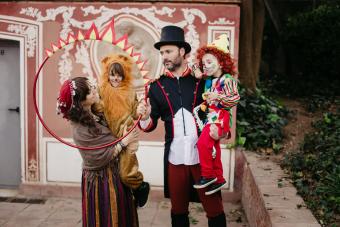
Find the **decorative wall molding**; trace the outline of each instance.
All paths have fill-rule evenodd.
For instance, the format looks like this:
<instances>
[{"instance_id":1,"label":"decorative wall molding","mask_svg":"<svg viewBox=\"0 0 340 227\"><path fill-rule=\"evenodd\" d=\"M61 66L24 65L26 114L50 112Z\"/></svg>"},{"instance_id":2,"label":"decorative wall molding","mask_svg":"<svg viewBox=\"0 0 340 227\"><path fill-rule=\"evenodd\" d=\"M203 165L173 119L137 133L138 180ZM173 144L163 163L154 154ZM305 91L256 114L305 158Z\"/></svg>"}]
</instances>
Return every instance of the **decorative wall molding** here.
<instances>
[{"instance_id":1,"label":"decorative wall molding","mask_svg":"<svg viewBox=\"0 0 340 227\"><path fill-rule=\"evenodd\" d=\"M235 25L235 21L226 20L226 18L219 18L219 19L212 22L210 21L207 23L210 25Z\"/></svg>"},{"instance_id":2,"label":"decorative wall molding","mask_svg":"<svg viewBox=\"0 0 340 227\"><path fill-rule=\"evenodd\" d=\"M138 16L142 17L149 23L160 33L161 28L167 25L172 24L180 27L187 28L188 32L184 35L192 47L192 51L195 52L198 48L200 46L199 35L196 30L196 26L194 24L196 17L204 24L208 20L204 12L195 8L187 8L181 9L184 19L180 21L170 23L169 21L159 19L159 17L167 16L169 18L173 18L173 14L176 12L177 8L161 7L163 8L158 9L154 6L142 9L138 8L125 7L118 9L114 9L103 6L97 8L93 6L81 7L71 7L61 6L59 7L47 9L43 12L36 8L30 7L24 8L23 7L19 13L33 18L40 22L47 21L55 21L57 16L61 15L62 19L61 25L60 36L63 40L67 38L68 33L72 32L71 27L81 29L89 29L93 21L97 27L101 27L113 17L124 14ZM72 66L72 62L70 59L70 52L74 47L67 47L61 56L58 65L58 69L61 83L71 76ZM76 11L77 10L82 10L81 15L87 16L92 15L98 16L92 20L86 20L82 21L78 20L73 17ZM84 66L83 71L93 76L94 74L92 68ZM82 56L85 56L84 48L80 47ZM80 63L85 63L85 58L81 57Z\"/></svg>"},{"instance_id":3,"label":"decorative wall molding","mask_svg":"<svg viewBox=\"0 0 340 227\"><path fill-rule=\"evenodd\" d=\"M199 35L196 30L196 26L194 25L194 21L196 17L196 16L200 18L202 23L206 23L206 15L200 10L189 8L182 9L182 11L185 19L188 23L187 25L188 31L185 35L185 40L187 40L191 46L193 54L199 47L200 46ZM193 55L192 54L188 60L190 62L192 62Z\"/></svg>"},{"instance_id":4,"label":"decorative wall molding","mask_svg":"<svg viewBox=\"0 0 340 227\"><path fill-rule=\"evenodd\" d=\"M60 57L60 59L58 63L59 80L61 84L66 80L70 78L71 77L71 73L73 68L72 61L70 57L70 50L74 48L73 47L69 45L64 47L65 50Z\"/></svg>"},{"instance_id":5,"label":"decorative wall molding","mask_svg":"<svg viewBox=\"0 0 340 227\"><path fill-rule=\"evenodd\" d=\"M228 48L232 57L234 57L235 49L234 42L235 44L235 27L233 26L208 26L208 43L212 43L218 36L222 34L226 34L228 38L229 44L229 48Z\"/></svg>"},{"instance_id":6,"label":"decorative wall molding","mask_svg":"<svg viewBox=\"0 0 340 227\"><path fill-rule=\"evenodd\" d=\"M38 180L38 164L36 160L35 159L31 159L28 164L28 181L33 182L37 182Z\"/></svg>"},{"instance_id":7,"label":"decorative wall molding","mask_svg":"<svg viewBox=\"0 0 340 227\"><path fill-rule=\"evenodd\" d=\"M79 63L83 65L82 73L89 76L89 79L92 81L96 81L95 77L94 76L93 70L91 69L91 65L89 51L88 51L90 43L89 41L85 41L85 42L80 43L80 45L76 46L77 51L75 52L76 63Z\"/></svg>"},{"instance_id":8,"label":"decorative wall molding","mask_svg":"<svg viewBox=\"0 0 340 227\"><path fill-rule=\"evenodd\" d=\"M26 41L26 45L27 53L28 57L34 57L35 55L35 50L37 43L37 30L36 26L27 25L17 24L9 24L7 30L7 31L18 34L24 35L27 37Z\"/></svg>"},{"instance_id":9,"label":"decorative wall molding","mask_svg":"<svg viewBox=\"0 0 340 227\"><path fill-rule=\"evenodd\" d=\"M70 25L72 25L75 27L81 28L81 22L72 19L73 14L76 7L72 7L60 6L62 7L53 8L45 10L46 16L42 16L42 12L39 9L31 7L23 8L21 9L20 14L22 14L31 17L35 19L39 22L51 21L55 21L57 16L61 14L63 19L62 28L60 35L61 38L66 39L69 32L71 32Z\"/></svg>"}]
</instances>

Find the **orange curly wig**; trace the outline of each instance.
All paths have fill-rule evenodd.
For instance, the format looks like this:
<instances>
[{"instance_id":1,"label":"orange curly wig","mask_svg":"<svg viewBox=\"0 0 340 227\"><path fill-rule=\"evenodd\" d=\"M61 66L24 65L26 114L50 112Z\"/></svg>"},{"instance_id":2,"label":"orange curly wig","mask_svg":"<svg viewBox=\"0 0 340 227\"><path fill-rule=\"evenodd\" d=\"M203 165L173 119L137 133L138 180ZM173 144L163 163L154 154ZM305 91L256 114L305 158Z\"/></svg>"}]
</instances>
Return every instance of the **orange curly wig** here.
<instances>
[{"instance_id":1,"label":"orange curly wig","mask_svg":"<svg viewBox=\"0 0 340 227\"><path fill-rule=\"evenodd\" d=\"M215 47L209 46L203 46L197 50L197 60L199 60L199 65L201 69L203 68L202 59L205 54L210 54L214 55L217 59L222 68L223 73L227 73L233 76L234 76L237 74L235 65L229 53L226 53L219 49Z\"/></svg>"}]
</instances>

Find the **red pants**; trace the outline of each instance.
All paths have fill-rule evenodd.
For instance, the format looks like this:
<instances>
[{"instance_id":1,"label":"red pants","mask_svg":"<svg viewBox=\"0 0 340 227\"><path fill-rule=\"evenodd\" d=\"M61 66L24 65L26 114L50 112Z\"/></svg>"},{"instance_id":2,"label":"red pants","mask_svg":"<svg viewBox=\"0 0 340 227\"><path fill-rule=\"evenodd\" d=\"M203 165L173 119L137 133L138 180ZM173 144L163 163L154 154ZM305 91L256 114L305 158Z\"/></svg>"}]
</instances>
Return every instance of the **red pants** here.
<instances>
[{"instance_id":1,"label":"red pants","mask_svg":"<svg viewBox=\"0 0 340 227\"><path fill-rule=\"evenodd\" d=\"M212 138L211 137L209 133L210 133L210 124L209 124L204 127L200 136L198 140L197 145L198 150L201 169L201 176L205 178L213 178L217 177L217 183L221 183L226 181L223 177L223 171L221 159L221 153L220 142L218 139L217 141ZM217 128L218 126L218 132L220 136L222 134L222 130L220 124L216 124ZM216 150L216 156L214 159L212 155L213 149L214 146Z\"/></svg>"},{"instance_id":2,"label":"red pants","mask_svg":"<svg viewBox=\"0 0 340 227\"><path fill-rule=\"evenodd\" d=\"M168 179L170 196L171 204L171 213L176 214L186 214L190 211L188 210L190 198L190 192L192 192L193 187L193 183L198 181L201 175L200 170L199 164L195 165L174 165L169 162L168 171ZM224 212L221 194L217 193L207 196L205 194L206 189L201 189L197 191L202 204L208 218L216 217Z\"/></svg>"}]
</instances>

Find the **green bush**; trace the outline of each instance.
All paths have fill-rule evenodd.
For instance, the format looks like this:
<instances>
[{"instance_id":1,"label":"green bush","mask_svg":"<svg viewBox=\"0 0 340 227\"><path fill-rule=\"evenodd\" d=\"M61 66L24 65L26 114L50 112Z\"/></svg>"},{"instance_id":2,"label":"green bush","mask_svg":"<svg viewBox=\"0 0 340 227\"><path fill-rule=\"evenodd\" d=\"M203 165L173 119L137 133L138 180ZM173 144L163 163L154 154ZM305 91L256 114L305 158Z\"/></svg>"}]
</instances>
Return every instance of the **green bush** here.
<instances>
[{"instance_id":1,"label":"green bush","mask_svg":"<svg viewBox=\"0 0 340 227\"><path fill-rule=\"evenodd\" d=\"M258 89L257 89L255 94L247 94L245 89L241 87L240 92L241 99L238 105L237 112L237 132L236 143L250 150L258 150L261 148L271 148L276 152L280 150L283 136L282 132L282 128L287 122L284 117L288 112L287 110L271 99L267 97Z\"/></svg>"},{"instance_id":2,"label":"green bush","mask_svg":"<svg viewBox=\"0 0 340 227\"><path fill-rule=\"evenodd\" d=\"M340 82L339 78L340 64L340 44L339 40L340 34L340 9L339 4L328 5L324 4L309 12L305 12L294 16L289 17L286 27L282 36L288 51L289 63L291 72L286 75L282 75L280 79L284 81L284 87L281 87L283 91L297 95L308 96L312 94L327 95L340 95Z\"/></svg>"},{"instance_id":3,"label":"green bush","mask_svg":"<svg viewBox=\"0 0 340 227\"><path fill-rule=\"evenodd\" d=\"M313 124L316 131L306 135L300 152L293 153L286 156L283 162L283 166L287 168L291 173L292 179L299 193L305 200L307 205L313 212L315 216L319 219L320 223L326 226L335 226L340 224L340 143L340 110L337 114L331 113L325 113L322 119Z\"/></svg>"},{"instance_id":4,"label":"green bush","mask_svg":"<svg viewBox=\"0 0 340 227\"><path fill-rule=\"evenodd\" d=\"M336 97L328 97L317 95L313 95L309 97L304 99L304 105L305 109L309 112L326 111L334 104L337 105L338 103Z\"/></svg>"}]
</instances>

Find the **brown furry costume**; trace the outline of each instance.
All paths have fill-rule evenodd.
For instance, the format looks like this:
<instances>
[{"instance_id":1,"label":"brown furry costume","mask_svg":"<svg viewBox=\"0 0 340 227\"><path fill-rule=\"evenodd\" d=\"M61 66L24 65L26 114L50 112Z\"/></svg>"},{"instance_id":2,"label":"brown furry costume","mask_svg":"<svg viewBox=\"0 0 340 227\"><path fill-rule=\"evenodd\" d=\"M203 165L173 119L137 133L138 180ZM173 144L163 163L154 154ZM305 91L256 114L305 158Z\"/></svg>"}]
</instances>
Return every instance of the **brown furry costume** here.
<instances>
[{"instance_id":1,"label":"brown furry costume","mask_svg":"<svg viewBox=\"0 0 340 227\"><path fill-rule=\"evenodd\" d=\"M136 94L132 84L133 80L131 73L132 62L130 58L123 55L118 54L116 55L109 55L102 60L102 74L100 80L99 91L102 101L104 115L114 136L119 137L123 136L125 125L129 128L134 124L133 120L138 118L136 111L138 103ZM143 180L143 175L138 169L138 161L135 153L138 148L138 140L134 143L130 143L125 151L121 152L120 161L120 177L124 184L133 189L135 189L139 187ZM112 87L109 80L109 74L113 63L118 63L124 68L124 77L118 87Z\"/></svg>"}]
</instances>

